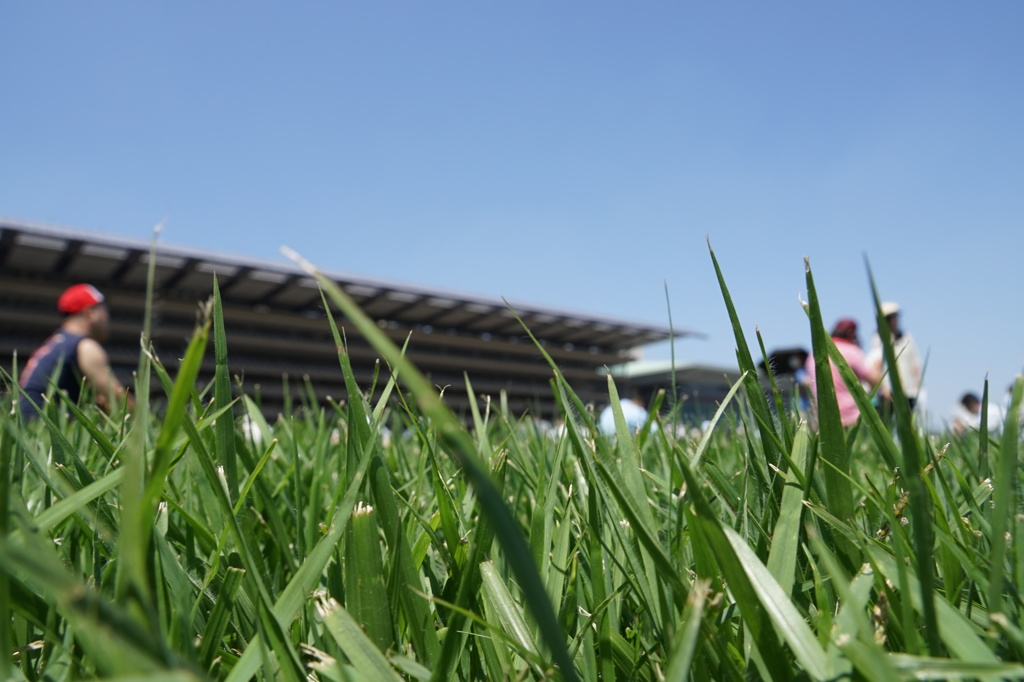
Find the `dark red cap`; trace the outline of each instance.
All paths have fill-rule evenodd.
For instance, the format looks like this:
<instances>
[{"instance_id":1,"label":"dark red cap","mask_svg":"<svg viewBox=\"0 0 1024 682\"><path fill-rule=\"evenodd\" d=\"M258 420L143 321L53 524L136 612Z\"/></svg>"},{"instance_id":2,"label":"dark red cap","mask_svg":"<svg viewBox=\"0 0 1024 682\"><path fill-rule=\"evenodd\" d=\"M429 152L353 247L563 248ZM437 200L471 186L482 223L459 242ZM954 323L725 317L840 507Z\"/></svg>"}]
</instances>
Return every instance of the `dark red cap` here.
<instances>
[{"instance_id":1,"label":"dark red cap","mask_svg":"<svg viewBox=\"0 0 1024 682\"><path fill-rule=\"evenodd\" d=\"M831 333L831 337L848 338L855 338L857 334L857 322L850 318L843 318L838 320Z\"/></svg>"},{"instance_id":2,"label":"dark red cap","mask_svg":"<svg viewBox=\"0 0 1024 682\"><path fill-rule=\"evenodd\" d=\"M59 312L66 314L76 314L98 304L103 303L104 299L103 294L90 284L75 284L64 291L58 300L57 307Z\"/></svg>"}]
</instances>

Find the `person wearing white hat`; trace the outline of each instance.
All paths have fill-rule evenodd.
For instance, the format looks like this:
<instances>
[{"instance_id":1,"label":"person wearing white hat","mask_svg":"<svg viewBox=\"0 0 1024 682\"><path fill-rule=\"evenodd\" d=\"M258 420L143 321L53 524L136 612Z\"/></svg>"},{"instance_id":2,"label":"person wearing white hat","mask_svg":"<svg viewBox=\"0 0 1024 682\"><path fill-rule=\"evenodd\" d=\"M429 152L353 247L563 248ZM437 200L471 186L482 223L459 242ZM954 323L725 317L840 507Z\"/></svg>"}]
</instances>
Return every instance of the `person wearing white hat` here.
<instances>
[{"instance_id":1,"label":"person wearing white hat","mask_svg":"<svg viewBox=\"0 0 1024 682\"><path fill-rule=\"evenodd\" d=\"M911 410L917 406L921 392L922 372L921 360L916 343L911 334L900 327L900 306L897 302L888 301L881 304L882 313L887 323L896 358L896 369L905 395ZM872 340L871 349L868 354L869 361L880 371L885 364L882 344L879 334L875 333ZM887 373L884 378L879 392L884 405L891 404L891 383Z\"/></svg>"}]
</instances>

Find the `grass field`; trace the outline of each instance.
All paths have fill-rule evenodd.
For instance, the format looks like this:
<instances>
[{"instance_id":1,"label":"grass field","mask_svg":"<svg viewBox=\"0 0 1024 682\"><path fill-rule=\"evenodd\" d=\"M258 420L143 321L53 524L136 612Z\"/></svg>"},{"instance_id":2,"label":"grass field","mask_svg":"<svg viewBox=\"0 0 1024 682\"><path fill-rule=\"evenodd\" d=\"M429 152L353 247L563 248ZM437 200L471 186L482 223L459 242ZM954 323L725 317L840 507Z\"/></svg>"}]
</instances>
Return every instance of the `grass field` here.
<instances>
[{"instance_id":1,"label":"grass field","mask_svg":"<svg viewBox=\"0 0 1024 682\"><path fill-rule=\"evenodd\" d=\"M149 354L140 356L136 412L128 419L54 405L27 426L11 415L8 376L0 427L0 678L20 680L471 680L1024 679L1024 537L1016 418L1024 386L1019 380L1004 432L943 437L919 432L907 410L884 424L855 380L847 381L864 408L859 426L842 428L828 370L821 372L818 432L787 411L787 396L764 393L714 253L725 306L733 319L740 368L748 372L704 432L680 440L672 427L629 434L620 413L617 438L599 436L592 407L581 403L552 364L552 387L566 416L565 432L552 436L528 416L507 413L497 395L469 415L452 415L428 383L332 283L321 278L327 304L375 345L391 371L372 386L356 386L345 352L338 353L350 400L318 405L311 399L268 424L251 398L233 390L217 293L174 378ZM825 331L808 267L808 318L817 362L830 358L851 378ZM196 376L210 345L217 360L216 380L197 389ZM164 390L159 411L146 400L150 382ZM661 422L673 426L672 406L663 404Z\"/></svg>"}]
</instances>

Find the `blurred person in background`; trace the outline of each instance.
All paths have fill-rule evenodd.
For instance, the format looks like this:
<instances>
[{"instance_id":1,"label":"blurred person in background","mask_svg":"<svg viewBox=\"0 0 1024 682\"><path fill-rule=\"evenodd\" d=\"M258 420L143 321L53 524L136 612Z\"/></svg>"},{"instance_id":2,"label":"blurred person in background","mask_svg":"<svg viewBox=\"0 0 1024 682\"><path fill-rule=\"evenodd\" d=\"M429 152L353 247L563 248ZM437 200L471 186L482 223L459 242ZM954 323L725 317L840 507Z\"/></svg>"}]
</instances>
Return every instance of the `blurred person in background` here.
<instances>
[{"instance_id":1,"label":"blurred person in background","mask_svg":"<svg viewBox=\"0 0 1024 682\"><path fill-rule=\"evenodd\" d=\"M638 396L631 394L626 397L621 397L620 404L626 424L630 433L636 435L648 420L648 413ZM616 435L616 427L612 405L608 405L602 411L599 417L599 431L605 435Z\"/></svg>"},{"instance_id":2,"label":"blurred person in background","mask_svg":"<svg viewBox=\"0 0 1024 682\"><path fill-rule=\"evenodd\" d=\"M975 393L967 392L961 398L960 402L954 410L951 422L952 428L954 432L959 434L971 429L976 429L980 427L981 409L981 401Z\"/></svg>"},{"instance_id":3,"label":"blurred person in background","mask_svg":"<svg viewBox=\"0 0 1024 682\"><path fill-rule=\"evenodd\" d=\"M103 343L108 339L110 318L103 294L90 284L75 284L64 291L57 301L57 308L63 318L61 326L31 355L19 378L19 385L22 390L19 401L19 408L24 419L34 419L44 406L44 398L52 389L64 391L72 402L78 403L83 381L92 389L98 406L109 414L116 405L126 403L130 410L135 405L132 396L113 374Z\"/></svg>"},{"instance_id":4,"label":"blurred person in background","mask_svg":"<svg viewBox=\"0 0 1024 682\"><path fill-rule=\"evenodd\" d=\"M915 342L910 333L903 330L900 325L900 305L895 302L885 302L880 306L891 338L896 359L896 370L910 409L914 410L918 405L921 392L922 370L920 355ZM880 334L876 332L873 336L870 350L868 354L868 361L878 373L886 372L879 391L880 411L884 415L892 415L892 387L885 363L884 354Z\"/></svg>"},{"instance_id":5,"label":"blurred person in background","mask_svg":"<svg viewBox=\"0 0 1024 682\"><path fill-rule=\"evenodd\" d=\"M982 402L978 395L972 392L963 393L960 403L954 410L951 424L954 432L958 434L970 429L981 429ZM987 419L987 431L998 431L1002 426L1005 417L1004 410L999 404L989 401Z\"/></svg>"},{"instance_id":6,"label":"blurred person in background","mask_svg":"<svg viewBox=\"0 0 1024 682\"><path fill-rule=\"evenodd\" d=\"M881 379L880 372L869 363L860 345L856 320L842 317L835 325L830 334L838 350L857 377L863 382L873 387ZM856 422L860 414L859 409L851 393L843 381L837 368L830 362L832 377L843 426L851 426ZM816 369L813 354L810 354L805 364L807 386L810 390L813 415L817 419L818 408L816 374Z\"/></svg>"}]
</instances>

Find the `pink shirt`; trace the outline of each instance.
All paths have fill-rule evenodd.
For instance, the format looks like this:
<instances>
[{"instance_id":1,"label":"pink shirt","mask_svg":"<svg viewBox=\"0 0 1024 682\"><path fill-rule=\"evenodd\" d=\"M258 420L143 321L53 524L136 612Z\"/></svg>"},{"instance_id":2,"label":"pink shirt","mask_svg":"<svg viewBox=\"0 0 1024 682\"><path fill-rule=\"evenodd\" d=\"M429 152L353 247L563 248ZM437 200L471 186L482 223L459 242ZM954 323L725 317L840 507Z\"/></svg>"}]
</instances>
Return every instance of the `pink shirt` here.
<instances>
[{"instance_id":1,"label":"pink shirt","mask_svg":"<svg viewBox=\"0 0 1024 682\"><path fill-rule=\"evenodd\" d=\"M850 392L843 381L836 367L830 362L832 369L832 376L843 426L850 426L855 423L859 415L859 410ZM865 354L859 346L844 339L838 338L832 338L841 354L858 378L865 379L869 376L869 369L866 362ZM808 357L805 366L808 376L815 415L817 412L817 390L814 358L813 354Z\"/></svg>"}]
</instances>

